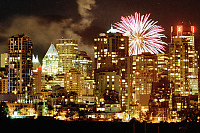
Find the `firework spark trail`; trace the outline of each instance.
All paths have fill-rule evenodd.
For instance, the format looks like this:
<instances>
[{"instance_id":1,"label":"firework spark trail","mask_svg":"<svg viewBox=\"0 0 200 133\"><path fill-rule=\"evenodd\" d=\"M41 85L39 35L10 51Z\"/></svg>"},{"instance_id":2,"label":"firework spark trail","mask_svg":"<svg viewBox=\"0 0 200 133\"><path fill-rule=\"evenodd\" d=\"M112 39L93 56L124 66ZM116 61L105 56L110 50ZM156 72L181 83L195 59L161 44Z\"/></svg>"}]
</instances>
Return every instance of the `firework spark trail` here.
<instances>
[{"instance_id":1,"label":"firework spark trail","mask_svg":"<svg viewBox=\"0 0 200 133\"><path fill-rule=\"evenodd\" d=\"M140 16L140 15L141 14L136 12L134 17L133 15L125 17L121 17L121 21L116 23L115 23L114 27L125 36L128 36L129 38L129 55L135 55L140 54L143 52L149 52L153 54L164 53L163 51L165 51L165 45L168 45L160 39L163 37L167 37L165 35L160 32L163 32L164 30L161 26L157 26L157 21L152 21L154 20L149 19L150 14L148 14Z\"/></svg>"}]
</instances>

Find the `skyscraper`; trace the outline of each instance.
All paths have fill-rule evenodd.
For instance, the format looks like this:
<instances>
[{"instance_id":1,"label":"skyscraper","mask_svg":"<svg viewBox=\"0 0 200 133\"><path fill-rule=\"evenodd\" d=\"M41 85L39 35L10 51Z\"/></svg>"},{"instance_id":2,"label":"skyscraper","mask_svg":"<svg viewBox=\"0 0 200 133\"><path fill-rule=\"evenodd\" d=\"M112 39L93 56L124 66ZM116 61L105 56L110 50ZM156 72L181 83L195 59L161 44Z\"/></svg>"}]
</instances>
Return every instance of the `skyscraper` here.
<instances>
[{"instance_id":1,"label":"skyscraper","mask_svg":"<svg viewBox=\"0 0 200 133\"><path fill-rule=\"evenodd\" d=\"M175 87L175 93L177 93L183 96L187 96L190 94L195 95L193 94L198 94L198 76L197 51L195 50L194 33L194 26L188 26L178 25L175 29L172 25L171 30L171 42L169 45L169 65L170 67L168 73L169 71L169 80L174 83Z\"/></svg>"},{"instance_id":2,"label":"skyscraper","mask_svg":"<svg viewBox=\"0 0 200 133\"><path fill-rule=\"evenodd\" d=\"M61 64L62 62L59 61L59 56L57 51L54 45L52 43L49 48L42 61L42 73L46 75L51 76L59 74L63 72Z\"/></svg>"},{"instance_id":3,"label":"skyscraper","mask_svg":"<svg viewBox=\"0 0 200 133\"><path fill-rule=\"evenodd\" d=\"M78 95L78 102L83 102L82 99L83 99L82 96L82 92L84 88L84 77L81 73L76 70L77 69L72 68L69 72L66 72L64 80L64 84L65 88L67 91L68 92L76 92Z\"/></svg>"},{"instance_id":4,"label":"skyscraper","mask_svg":"<svg viewBox=\"0 0 200 133\"><path fill-rule=\"evenodd\" d=\"M72 61L73 60L77 59L76 58L76 56L78 52L78 47L77 40L71 39L57 39L56 48L58 52L60 61L62 61L63 70L64 74L65 72L69 72L70 69L73 68Z\"/></svg>"},{"instance_id":5,"label":"skyscraper","mask_svg":"<svg viewBox=\"0 0 200 133\"><path fill-rule=\"evenodd\" d=\"M32 88L33 86L32 90L33 94L40 93L41 91L41 71L42 73L41 65L38 58L38 55L36 55L36 58L33 54L33 61L32 59L33 63L33 71L32 69L33 73L33 84Z\"/></svg>"},{"instance_id":6,"label":"skyscraper","mask_svg":"<svg viewBox=\"0 0 200 133\"><path fill-rule=\"evenodd\" d=\"M119 67L112 65L108 65L103 67L102 67L98 69L95 71L96 75L96 88L95 93L96 98L96 102L99 106L101 103L101 105L105 103L105 96L108 91L112 92L116 94L119 99L121 90L121 83L120 85L121 79L121 72ZM121 97L120 100L122 103ZM115 101L118 102L120 101Z\"/></svg>"},{"instance_id":7,"label":"skyscraper","mask_svg":"<svg viewBox=\"0 0 200 133\"><path fill-rule=\"evenodd\" d=\"M129 108L129 106L131 99L129 99L133 96L131 94L132 89L131 84L131 72L132 67L129 66L133 63L131 63L131 60L128 54L129 46L128 47L129 42L129 38L125 36L124 36L120 33L119 33L111 27L111 29L106 33L100 33L99 36L94 38L94 52L95 60L95 68L98 69L106 65L112 64L110 65L117 65L120 69L121 73L120 77L121 75L121 87L120 92L121 106L123 111L127 110L128 112Z\"/></svg>"},{"instance_id":8,"label":"skyscraper","mask_svg":"<svg viewBox=\"0 0 200 133\"><path fill-rule=\"evenodd\" d=\"M152 84L152 83L157 81L157 56L155 54L147 53L141 53L143 54L136 55L136 65L134 67L135 74L134 83L135 91L136 95L151 94Z\"/></svg>"},{"instance_id":9,"label":"skyscraper","mask_svg":"<svg viewBox=\"0 0 200 133\"><path fill-rule=\"evenodd\" d=\"M157 70L158 80L160 80L162 78L167 77L168 79L168 63L169 57L168 59L168 54L157 54Z\"/></svg>"},{"instance_id":10,"label":"skyscraper","mask_svg":"<svg viewBox=\"0 0 200 133\"><path fill-rule=\"evenodd\" d=\"M5 53L1 54L1 67L4 67L8 65L8 53Z\"/></svg>"},{"instance_id":11,"label":"skyscraper","mask_svg":"<svg viewBox=\"0 0 200 133\"><path fill-rule=\"evenodd\" d=\"M74 60L72 60L73 68L74 68L80 72L80 73L84 75L84 79L93 79L94 75L93 74L92 61L90 57L89 57L85 51L78 51L77 56L76 54L76 59Z\"/></svg>"},{"instance_id":12,"label":"skyscraper","mask_svg":"<svg viewBox=\"0 0 200 133\"><path fill-rule=\"evenodd\" d=\"M22 94L26 101L27 99L28 101L28 97L31 92L32 86L32 46L32 42L30 37L24 34L17 34L15 35L14 35L9 38L8 53L8 64L9 68L8 79L8 92L11 93L18 93Z\"/></svg>"}]
</instances>

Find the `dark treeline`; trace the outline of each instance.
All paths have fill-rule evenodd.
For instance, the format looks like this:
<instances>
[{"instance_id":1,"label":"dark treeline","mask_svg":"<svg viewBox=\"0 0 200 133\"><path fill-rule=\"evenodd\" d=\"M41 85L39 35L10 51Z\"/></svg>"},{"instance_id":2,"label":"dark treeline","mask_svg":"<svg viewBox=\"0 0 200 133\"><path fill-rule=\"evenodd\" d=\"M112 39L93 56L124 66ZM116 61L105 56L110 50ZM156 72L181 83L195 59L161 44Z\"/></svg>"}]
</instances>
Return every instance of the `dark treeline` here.
<instances>
[{"instance_id":1,"label":"dark treeline","mask_svg":"<svg viewBox=\"0 0 200 133\"><path fill-rule=\"evenodd\" d=\"M137 121L133 120L130 122L107 122L83 121L62 121L51 119L37 118L39 119L2 119L0 120L2 129L5 129L10 132L10 131L31 132L29 131L35 132L33 131L40 132L58 132L56 133L63 132L71 132L78 133L76 132L87 133L146 133L162 133L166 132L171 133L199 133L200 129L200 123L194 122L184 122L184 121L180 123L147 123L145 122L141 123Z\"/></svg>"}]
</instances>

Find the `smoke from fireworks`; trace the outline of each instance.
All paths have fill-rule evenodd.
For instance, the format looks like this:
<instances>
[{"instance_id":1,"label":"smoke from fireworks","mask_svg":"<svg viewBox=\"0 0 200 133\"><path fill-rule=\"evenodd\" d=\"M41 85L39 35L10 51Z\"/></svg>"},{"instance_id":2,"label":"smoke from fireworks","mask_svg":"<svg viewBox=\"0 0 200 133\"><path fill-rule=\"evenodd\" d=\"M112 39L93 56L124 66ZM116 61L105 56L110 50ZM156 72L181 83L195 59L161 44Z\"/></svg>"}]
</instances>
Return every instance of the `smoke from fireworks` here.
<instances>
[{"instance_id":1,"label":"smoke from fireworks","mask_svg":"<svg viewBox=\"0 0 200 133\"><path fill-rule=\"evenodd\" d=\"M136 12L134 17L133 15L125 17L121 17L121 21L116 23L115 23L114 27L125 36L128 36L129 38L129 55L135 55L140 54L143 52L149 52L153 54L164 53L163 51L165 51L165 46L163 45L168 45L160 39L163 37L167 37L165 35L160 32L163 32L165 30L160 26L156 25L157 21L155 23L154 21L150 19L148 21L150 14L148 14L140 16L140 15L141 14Z\"/></svg>"}]
</instances>

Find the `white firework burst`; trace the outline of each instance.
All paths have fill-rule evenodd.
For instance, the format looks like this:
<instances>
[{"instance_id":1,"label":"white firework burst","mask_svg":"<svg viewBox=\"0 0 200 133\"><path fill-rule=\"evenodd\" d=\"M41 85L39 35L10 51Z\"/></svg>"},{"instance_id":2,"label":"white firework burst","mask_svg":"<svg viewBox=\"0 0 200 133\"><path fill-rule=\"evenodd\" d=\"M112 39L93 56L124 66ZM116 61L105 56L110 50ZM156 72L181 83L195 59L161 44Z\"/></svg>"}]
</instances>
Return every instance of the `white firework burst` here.
<instances>
[{"instance_id":1,"label":"white firework burst","mask_svg":"<svg viewBox=\"0 0 200 133\"><path fill-rule=\"evenodd\" d=\"M116 23L115 23L114 27L125 36L128 36L129 38L129 55L135 55L140 54L143 52L149 52L153 54L164 53L165 49L165 45L168 45L160 39L163 37L167 37L165 35L160 32L163 32L164 30L161 26L155 25L157 24L157 20L156 22L150 19L148 21L150 14L148 14L140 16L140 15L141 14L136 12L134 17L133 15L125 17L121 17L121 21Z\"/></svg>"}]
</instances>

